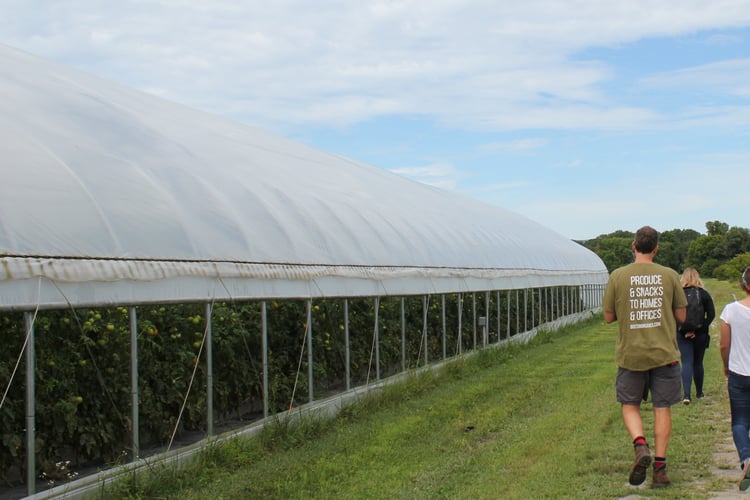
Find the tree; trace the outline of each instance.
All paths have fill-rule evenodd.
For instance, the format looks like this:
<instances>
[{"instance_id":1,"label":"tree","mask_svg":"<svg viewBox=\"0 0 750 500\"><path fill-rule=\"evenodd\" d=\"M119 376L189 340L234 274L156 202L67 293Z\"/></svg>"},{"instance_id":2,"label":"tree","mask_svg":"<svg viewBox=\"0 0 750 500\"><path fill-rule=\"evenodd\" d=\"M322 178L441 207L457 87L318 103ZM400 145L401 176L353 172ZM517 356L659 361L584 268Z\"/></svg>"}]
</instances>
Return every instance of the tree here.
<instances>
[{"instance_id":1,"label":"tree","mask_svg":"<svg viewBox=\"0 0 750 500\"><path fill-rule=\"evenodd\" d=\"M727 262L716 267L714 271L714 277L720 280L724 280L732 282L738 282L743 271L746 267L750 266L750 252L739 254Z\"/></svg>"},{"instance_id":2,"label":"tree","mask_svg":"<svg viewBox=\"0 0 750 500\"><path fill-rule=\"evenodd\" d=\"M617 236L607 235L601 235L594 239L585 242L584 246L595 252L603 261L609 272L621 266L633 262L633 255L631 245L634 234L620 231Z\"/></svg>"},{"instance_id":3,"label":"tree","mask_svg":"<svg viewBox=\"0 0 750 500\"><path fill-rule=\"evenodd\" d=\"M706 226L708 236L719 235L723 236L727 232L729 228L728 224L723 222L717 221L710 221L705 223L705 228Z\"/></svg>"},{"instance_id":4,"label":"tree","mask_svg":"<svg viewBox=\"0 0 750 500\"><path fill-rule=\"evenodd\" d=\"M684 270L690 244L701 235L697 231L690 229L684 230L675 229L666 231L660 233L660 249L656 258L658 262L679 272Z\"/></svg>"},{"instance_id":5,"label":"tree","mask_svg":"<svg viewBox=\"0 0 750 500\"><path fill-rule=\"evenodd\" d=\"M713 269L721 263L715 256L717 247L723 242L723 236L719 234L703 235L694 240L689 246L686 267L693 267L699 270L700 274L704 276L712 276Z\"/></svg>"},{"instance_id":6,"label":"tree","mask_svg":"<svg viewBox=\"0 0 750 500\"><path fill-rule=\"evenodd\" d=\"M731 227L724 235L722 242L716 248L713 256L720 260L729 260L738 255L750 251L750 232L748 229L739 227Z\"/></svg>"}]
</instances>

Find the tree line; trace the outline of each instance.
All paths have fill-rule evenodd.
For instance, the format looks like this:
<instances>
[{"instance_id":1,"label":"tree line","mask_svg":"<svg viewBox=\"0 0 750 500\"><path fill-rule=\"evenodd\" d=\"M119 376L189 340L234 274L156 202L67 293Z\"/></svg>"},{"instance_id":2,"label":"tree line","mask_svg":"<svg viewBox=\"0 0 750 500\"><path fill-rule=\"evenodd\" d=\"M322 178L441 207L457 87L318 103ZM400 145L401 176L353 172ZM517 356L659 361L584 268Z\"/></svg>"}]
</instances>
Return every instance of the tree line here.
<instances>
[{"instance_id":1,"label":"tree line","mask_svg":"<svg viewBox=\"0 0 750 500\"><path fill-rule=\"evenodd\" d=\"M674 229L660 232L659 249L655 261L673 269L679 273L690 267L697 269L702 277L709 277L721 280L736 281L745 267L750 266L750 229L734 226L730 227L727 223L719 221L710 221L705 223L706 233L702 234L692 229ZM611 233L600 235L593 239L577 242L599 255L610 272L633 261L631 245L635 234L630 231L619 230Z\"/></svg>"}]
</instances>

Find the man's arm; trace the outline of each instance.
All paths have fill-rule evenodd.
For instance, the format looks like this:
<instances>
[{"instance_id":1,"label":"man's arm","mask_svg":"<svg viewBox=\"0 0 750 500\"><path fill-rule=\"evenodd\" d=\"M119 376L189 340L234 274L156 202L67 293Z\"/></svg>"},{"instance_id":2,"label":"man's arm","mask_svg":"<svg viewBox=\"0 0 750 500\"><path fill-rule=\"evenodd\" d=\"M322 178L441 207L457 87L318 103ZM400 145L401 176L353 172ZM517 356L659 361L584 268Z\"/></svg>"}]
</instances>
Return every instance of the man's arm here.
<instances>
[{"instance_id":1,"label":"man's arm","mask_svg":"<svg viewBox=\"0 0 750 500\"><path fill-rule=\"evenodd\" d=\"M680 307L682 308L677 308L673 309L673 313L676 320L678 324L684 323L684 322L686 318L686 307Z\"/></svg>"}]
</instances>

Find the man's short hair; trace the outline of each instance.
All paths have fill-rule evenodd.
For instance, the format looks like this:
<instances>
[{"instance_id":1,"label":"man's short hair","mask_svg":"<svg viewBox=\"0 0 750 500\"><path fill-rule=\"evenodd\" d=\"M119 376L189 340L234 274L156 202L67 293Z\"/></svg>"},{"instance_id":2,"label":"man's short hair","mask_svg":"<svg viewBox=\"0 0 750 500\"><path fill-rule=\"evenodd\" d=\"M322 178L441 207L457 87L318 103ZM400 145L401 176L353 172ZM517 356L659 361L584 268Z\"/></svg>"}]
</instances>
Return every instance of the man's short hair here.
<instances>
[{"instance_id":1,"label":"man's short hair","mask_svg":"<svg viewBox=\"0 0 750 500\"><path fill-rule=\"evenodd\" d=\"M637 253L648 254L654 251L658 244L659 233L653 228L649 226L644 226L637 230L635 234L634 245Z\"/></svg>"}]
</instances>

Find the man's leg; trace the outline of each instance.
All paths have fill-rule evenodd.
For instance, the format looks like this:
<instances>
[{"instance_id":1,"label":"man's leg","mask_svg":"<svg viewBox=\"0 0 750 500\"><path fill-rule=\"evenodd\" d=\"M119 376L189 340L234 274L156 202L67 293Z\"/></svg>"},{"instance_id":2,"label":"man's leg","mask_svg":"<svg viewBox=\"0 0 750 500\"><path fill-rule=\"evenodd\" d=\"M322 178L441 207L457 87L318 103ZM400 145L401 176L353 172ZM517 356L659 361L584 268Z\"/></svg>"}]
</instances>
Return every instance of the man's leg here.
<instances>
[{"instance_id":1,"label":"man's leg","mask_svg":"<svg viewBox=\"0 0 750 500\"><path fill-rule=\"evenodd\" d=\"M628 480L630 484L636 486L642 484L645 480L648 467L651 463L651 454L643 433L643 424L640 412L640 405L629 404L623 404L621 408L622 417L626 428L632 439L634 444L634 448L635 458L629 474Z\"/></svg>"},{"instance_id":2,"label":"man's leg","mask_svg":"<svg viewBox=\"0 0 750 500\"><path fill-rule=\"evenodd\" d=\"M662 408L654 408L654 414L655 418L654 425L654 448L655 456L660 457L666 457L667 453L668 443L670 438L672 426L671 415L671 407L664 407Z\"/></svg>"},{"instance_id":3,"label":"man's leg","mask_svg":"<svg viewBox=\"0 0 750 500\"><path fill-rule=\"evenodd\" d=\"M643 423L640 411L640 405L631 405L623 404L621 407L622 418L625 426L630 435L632 440L640 436L644 436Z\"/></svg>"}]
</instances>

